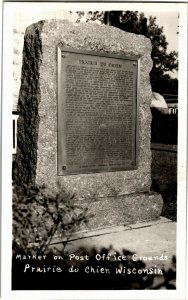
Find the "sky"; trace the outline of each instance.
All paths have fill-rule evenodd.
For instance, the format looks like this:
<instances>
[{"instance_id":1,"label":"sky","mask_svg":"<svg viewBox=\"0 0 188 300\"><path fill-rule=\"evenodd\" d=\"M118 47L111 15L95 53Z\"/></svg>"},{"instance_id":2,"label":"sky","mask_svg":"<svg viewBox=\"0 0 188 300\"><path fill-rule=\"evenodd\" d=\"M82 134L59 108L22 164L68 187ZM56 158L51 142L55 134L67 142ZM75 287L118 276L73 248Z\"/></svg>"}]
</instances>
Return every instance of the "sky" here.
<instances>
[{"instance_id":1,"label":"sky","mask_svg":"<svg viewBox=\"0 0 188 300\"><path fill-rule=\"evenodd\" d=\"M178 51L178 39L179 35L177 34L178 30L178 12L146 12L144 13L147 18L149 18L150 15L157 18L155 23L161 27L163 26L164 28L164 33L166 37L168 44L169 42L167 49L168 52L173 51Z\"/></svg>"},{"instance_id":2,"label":"sky","mask_svg":"<svg viewBox=\"0 0 188 300\"><path fill-rule=\"evenodd\" d=\"M144 12L145 17L148 18L151 16L156 17L156 23L159 27L163 27L163 32L166 37L167 43L168 41L167 51L168 53L172 51L179 51L179 34L176 33L179 31L178 24L179 26L179 21L178 17L179 13L177 12L164 12L160 11L162 12ZM177 78L178 76L178 71L174 70L173 72L169 72L170 76L173 78Z\"/></svg>"}]
</instances>

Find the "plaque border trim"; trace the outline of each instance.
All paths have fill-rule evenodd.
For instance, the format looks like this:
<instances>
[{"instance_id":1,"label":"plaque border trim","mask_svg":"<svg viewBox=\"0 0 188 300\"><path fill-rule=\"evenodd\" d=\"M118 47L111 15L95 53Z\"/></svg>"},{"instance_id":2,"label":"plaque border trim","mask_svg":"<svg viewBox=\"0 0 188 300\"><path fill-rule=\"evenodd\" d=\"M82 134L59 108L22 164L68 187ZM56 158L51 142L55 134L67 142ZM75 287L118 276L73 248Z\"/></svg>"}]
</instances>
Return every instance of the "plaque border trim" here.
<instances>
[{"instance_id":1,"label":"plaque border trim","mask_svg":"<svg viewBox=\"0 0 188 300\"><path fill-rule=\"evenodd\" d=\"M57 176L69 176L83 174L88 174L116 172L137 170L138 168L138 128L138 122L139 100L140 74L140 60L141 56L139 55L132 56L126 55L120 55L111 53L103 52L98 52L90 50L75 49L63 46L61 42L57 46L57 104L57 160ZM66 171L66 165L64 170L62 170L63 163L62 159L62 155L59 154L62 153L62 143L58 142L62 137L65 142L64 132L61 129L62 126L59 125L59 120L61 115L61 111L59 108L63 106L61 86L62 80L62 52L74 53L88 55L119 59L123 60L127 60L136 61L137 63L136 97L136 110L135 114L136 118L135 135L135 145L134 149L135 163L133 166L129 165L130 166L123 166L121 169L119 166L118 170L106 170L96 169L94 173L94 171L83 170L72 172L71 173ZM64 119L60 121L65 123L65 119Z\"/></svg>"}]
</instances>

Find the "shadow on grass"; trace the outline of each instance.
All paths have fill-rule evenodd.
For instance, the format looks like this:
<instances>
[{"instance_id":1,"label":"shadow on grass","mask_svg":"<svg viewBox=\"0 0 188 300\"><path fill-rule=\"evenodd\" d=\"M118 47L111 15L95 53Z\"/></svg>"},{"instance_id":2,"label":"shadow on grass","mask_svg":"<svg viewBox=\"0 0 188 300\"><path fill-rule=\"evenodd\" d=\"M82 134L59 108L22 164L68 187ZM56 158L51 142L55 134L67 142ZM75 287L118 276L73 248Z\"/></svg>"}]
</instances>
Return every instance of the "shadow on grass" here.
<instances>
[{"instance_id":1,"label":"shadow on grass","mask_svg":"<svg viewBox=\"0 0 188 300\"><path fill-rule=\"evenodd\" d=\"M165 188L161 190L159 185L157 181L153 180L151 189L155 191L155 192L159 192L162 196L164 202L163 205L162 213L161 215L175 222L177 221L177 184L172 182L172 183L167 184Z\"/></svg>"},{"instance_id":2,"label":"shadow on grass","mask_svg":"<svg viewBox=\"0 0 188 300\"><path fill-rule=\"evenodd\" d=\"M152 190L161 194L163 198L164 204L163 208L162 215L163 216L173 221L177 221L177 158L177 154L173 151L165 151L165 144L166 145L177 145L178 123L178 115L165 114L161 111L155 108L150 109L152 113L151 136L151 142L163 144L164 148L161 152L160 150L152 149L152 158L151 171L152 183L151 190Z\"/></svg>"},{"instance_id":3,"label":"shadow on grass","mask_svg":"<svg viewBox=\"0 0 188 300\"><path fill-rule=\"evenodd\" d=\"M157 192L161 194L163 199L163 205L162 216L163 216L173 221L177 221L177 153L162 151L152 150L152 154L151 175L152 181L151 190Z\"/></svg>"}]
</instances>

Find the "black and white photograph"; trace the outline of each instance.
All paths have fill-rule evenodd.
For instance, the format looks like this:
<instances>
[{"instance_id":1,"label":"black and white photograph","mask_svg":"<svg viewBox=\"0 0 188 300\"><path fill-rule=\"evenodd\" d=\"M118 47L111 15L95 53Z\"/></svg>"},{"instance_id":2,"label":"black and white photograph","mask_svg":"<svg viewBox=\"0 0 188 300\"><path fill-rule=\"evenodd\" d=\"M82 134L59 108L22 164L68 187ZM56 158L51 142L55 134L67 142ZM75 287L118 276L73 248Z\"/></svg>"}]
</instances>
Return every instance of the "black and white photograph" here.
<instances>
[{"instance_id":1,"label":"black and white photograph","mask_svg":"<svg viewBox=\"0 0 188 300\"><path fill-rule=\"evenodd\" d=\"M50 299L185 299L186 237L186 196L187 86L187 3L103 2L12 2L4 1L3 5L2 140L2 271L2 299Z\"/></svg>"}]
</instances>

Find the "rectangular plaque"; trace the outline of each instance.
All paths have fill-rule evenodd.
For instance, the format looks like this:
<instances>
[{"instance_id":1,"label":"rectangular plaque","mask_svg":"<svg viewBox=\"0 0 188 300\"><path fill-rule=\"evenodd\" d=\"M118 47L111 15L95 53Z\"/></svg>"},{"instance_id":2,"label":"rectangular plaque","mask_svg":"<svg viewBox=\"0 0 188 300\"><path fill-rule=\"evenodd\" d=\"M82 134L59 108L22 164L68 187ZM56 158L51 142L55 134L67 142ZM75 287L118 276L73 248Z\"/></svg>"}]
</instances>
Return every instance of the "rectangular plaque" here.
<instances>
[{"instance_id":1,"label":"rectangular plaque","mask_svg":"<svg viewBox=\"0 0 188 300\"><path fill-rule=\"evenodd\" d=\"M64 48L58 45L58 175L104 172L130 170L137 168L137 94L138 81L139 61L138 57L128 57L75 50Z\"/></svg>"}]
</instances>

